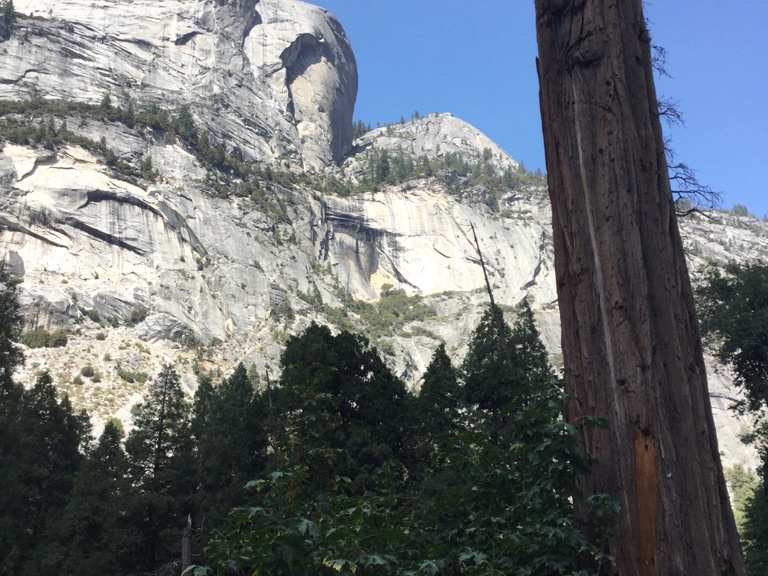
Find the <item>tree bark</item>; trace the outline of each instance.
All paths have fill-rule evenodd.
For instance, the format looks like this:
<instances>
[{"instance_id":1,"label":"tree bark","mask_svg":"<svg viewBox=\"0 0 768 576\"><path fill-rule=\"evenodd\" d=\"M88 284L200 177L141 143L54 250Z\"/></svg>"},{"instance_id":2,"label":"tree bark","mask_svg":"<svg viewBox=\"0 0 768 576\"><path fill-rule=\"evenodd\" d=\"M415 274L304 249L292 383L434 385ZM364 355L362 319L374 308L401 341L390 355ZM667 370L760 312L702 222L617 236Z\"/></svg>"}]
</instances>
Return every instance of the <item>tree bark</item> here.
<instances>
[{"instance_id":1,"label":"tree bark","mask_svg":"<svg viewBox=\"0 0 768 576\"><path fill-rule=\"evenodd\" d=\"M588 417L606 419L606 428L584 428L583 442L593 466L583 482L583 496L604 493L615 496L622 508L612 549L620 576L743 576L744 564L721 466L691 288L670 189L651 64L650 41L640 0L536 0L541 108L552 213L566 383L570 398L568 420L579 425Z\"/></svg>"}]
</instances>

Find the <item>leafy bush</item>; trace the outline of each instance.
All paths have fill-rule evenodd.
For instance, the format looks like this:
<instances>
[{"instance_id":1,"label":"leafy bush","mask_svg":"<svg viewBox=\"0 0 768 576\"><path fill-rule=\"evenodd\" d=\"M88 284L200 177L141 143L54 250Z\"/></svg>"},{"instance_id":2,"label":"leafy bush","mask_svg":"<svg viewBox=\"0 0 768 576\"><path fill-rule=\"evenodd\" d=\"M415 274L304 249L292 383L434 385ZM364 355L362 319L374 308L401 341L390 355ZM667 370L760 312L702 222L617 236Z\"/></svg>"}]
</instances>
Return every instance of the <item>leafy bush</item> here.
<instances>
[{"instance_id":1,"label":"leafy bush","mask_svg":"<svg viewBox=\"0 0 768 576\"><path fill-rule=\"evenodd\" d=\"M143 307L138 307L133 309L132 310L130 316L130 322L133 324L138 324L142 322L146 319L147 315L147 310Z\"/></svg>"},{"instance_id":2,"label":"leafy bush","mask_svg":"<svg viewBox=\"0 0 768 576\"><path fill-rule=\"evenodd\" d=\"M424 303L422 297L418 295L410 296L402 290L384 290L379 301L375 303L353 300L343 295L345 306L341 308L325 307L324 312L329 321L343 329L366 333L370 339L381 345L380 338L402 334L406 325L413 322L422 322L435 315L434 308ZM359 317L359 322L349 314L351 313Z\"/></svg>"},{"instance_id":3,"label":"leafy bush","mask_svg":"<svg viewBox=\"0 0 768 576\"><path fill-rule=\"evenodd\" d=\"M121 366L117 366L117 375L124 381L128 383L138 383L143 384L147 381L148 377L147 373L140 371L133 371L126 369Z\"/></svg>"},{"instance_id":4,"label":"leafy bush","mask_svg":"<svg viewBox=\"0 0 768 576\"><path fill-rule=\"evenodd\" d=\"M21 342L30 348L48 348L65 347L68 342L68 335L66 331L62 330L57 330L53 332L49 332L43 329L37 329L24 333L21 337Z\"/></svg>"}]
</instances>

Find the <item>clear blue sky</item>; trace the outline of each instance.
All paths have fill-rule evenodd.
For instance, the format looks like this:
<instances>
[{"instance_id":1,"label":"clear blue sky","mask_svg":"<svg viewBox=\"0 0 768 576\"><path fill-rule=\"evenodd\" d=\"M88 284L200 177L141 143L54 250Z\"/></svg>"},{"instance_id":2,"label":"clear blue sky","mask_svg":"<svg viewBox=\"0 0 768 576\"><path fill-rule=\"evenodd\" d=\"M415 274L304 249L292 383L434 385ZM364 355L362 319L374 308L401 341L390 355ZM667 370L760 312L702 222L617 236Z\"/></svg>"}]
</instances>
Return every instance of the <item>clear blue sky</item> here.
<instances>
[{"instance_id":1,"label":"clear blue sky","mask_svg":"<svg viewBox=\"0 0 768 576\"><path fill-rule=\"evenodd\" d=\"M351 39L358 62L360 83L356 117L370 123L395 121L414 112L450 112L474 124L530 169L544 168L535 63L536 47L532 0L313 0L338 16ZM670 79L660 80L658 93L677 102L685 117L685 125L670 130L678 158L697 170L702 181L724 193L724 206L742 202L760 217L768 213L768 186L764 172L768 167L768 36L768 0L649 0L647 10L655 43L667 48Z\"/></svg>"}]
</instances>

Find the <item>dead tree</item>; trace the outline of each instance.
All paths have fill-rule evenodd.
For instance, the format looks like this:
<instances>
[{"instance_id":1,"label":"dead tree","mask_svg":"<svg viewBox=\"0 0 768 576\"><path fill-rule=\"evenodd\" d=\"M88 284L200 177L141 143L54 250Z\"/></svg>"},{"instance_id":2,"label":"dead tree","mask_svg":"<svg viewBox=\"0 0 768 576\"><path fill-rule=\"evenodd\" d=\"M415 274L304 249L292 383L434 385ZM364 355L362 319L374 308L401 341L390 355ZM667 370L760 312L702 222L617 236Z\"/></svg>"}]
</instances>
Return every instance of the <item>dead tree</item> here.
<instances>
[{"instance_id":1,"label":"dead tree","mask_svg":"<svg viewBox=\"0 0 768 576\"><path fill-rule=\"evenodd\" d=\"M582 439L593 465L582 486L584 496L603 493L615 496L622 508L612 549L620 576L743 576L744 566L721 466L690 282L673 204L652 70L651 46L640 0L535 0L539 53L540 99L552 213L566 383L571 398L567 417L578 424L593 416L607 421L606 428L585 428Z\"/></svg>"},{"instance_id":2,"label":"dead tree","mask_svg":"<svg viewBox=\"0 0 768 576\"><path fill-rule=\"evenodd\" d=\"M491 283L489 277L476 232L473 222L470 225L473 235L476 250L484 277L487 293L488 291L490 305L492 309L496 308L495 300L493 294Z\"/></svg>"}]
</instances>

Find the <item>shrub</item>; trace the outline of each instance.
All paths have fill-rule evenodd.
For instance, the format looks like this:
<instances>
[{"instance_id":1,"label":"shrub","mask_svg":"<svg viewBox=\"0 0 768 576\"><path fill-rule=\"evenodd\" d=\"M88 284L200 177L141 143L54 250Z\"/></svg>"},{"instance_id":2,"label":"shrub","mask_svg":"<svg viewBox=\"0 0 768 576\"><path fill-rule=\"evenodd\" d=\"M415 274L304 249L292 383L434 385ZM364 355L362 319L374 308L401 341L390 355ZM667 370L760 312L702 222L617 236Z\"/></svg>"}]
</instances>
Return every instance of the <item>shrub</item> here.
<instances>
[{"instance_id":1,"label":"shrub","mask_svg":"<svg viewBox=\"0 0 768 576\"><path fill-rule=\"evenodd\" d=\"M732 207L732 213L737 216L743 217L747 217L751 215L748 209L745 205L737 203Z\"/></svg>"},{"instance_id":2,"label":"shrub","mask_svg":"<svg viewBox=\"0 0 768 576\"><path fill-rule=\"evenodd\" d=\"M147 315L147 311L144 307L135 308L131 311L130 318L130 322L133 324L138 324L142 322L146 319Z\"/></svg>"},{"instance_id":3,"label":"shrub","mask_svg":"<svg viewBox=\"0 0 768 576\"><path fill-rule=\"evenodd\" d=\"M117 366L117 375L124 381L128 383L138 383L142 384L145 383L149 376L144 372L138 371L133 371L126 369L121 366Z\"/></svg>"},{"instance_id":4,"label":"shrub","mask_svg":"<svg viewBox=\"0 0 768 576\"><path fill-rule=\"evenodd\" d=\"M53 332L49 332L43 329L37 329L24 333L21 337L21 342L29 348L48 348L65 347L68 342L68 335L66 331L61 330L57 330Z\"/></svg>"},{"instance_id":5,"label":"shrub","mask_svg":"<svg viewBox=\"0 0 768 576\"><path fill-rule=\"evenodd\" d=\"M94 377L96 373L92 365L88 364L81 369L80 374L84 377L88 378L92 378Z\"/></svg>"}]
</instances>

